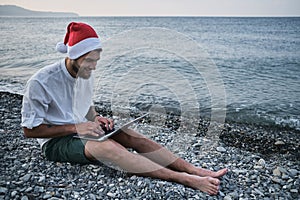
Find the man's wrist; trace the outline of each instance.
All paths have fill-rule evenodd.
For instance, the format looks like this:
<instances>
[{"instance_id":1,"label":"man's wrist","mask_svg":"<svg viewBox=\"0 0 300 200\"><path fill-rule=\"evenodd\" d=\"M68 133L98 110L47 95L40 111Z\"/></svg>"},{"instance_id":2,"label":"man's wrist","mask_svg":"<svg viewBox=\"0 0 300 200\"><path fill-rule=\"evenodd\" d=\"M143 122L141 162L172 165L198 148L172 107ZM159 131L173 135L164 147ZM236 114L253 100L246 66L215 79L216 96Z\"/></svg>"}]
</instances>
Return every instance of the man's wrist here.
<instances>
[{"instance_id":1,"label":"man's wrist","mask_svg":"<svg viewBox=\"0 0 300 200\"><path fill-rule=\"evenodd\" d=\"M93 118L93 121L95 121L95 120L99 115L101 118L101 115L97 113Z\"/></svg>"},{"instance_id":2,"label":"man's wrist","mask_svg":"<svg viewBox=\"0 0 300 200\"><path fill-rule=\"evenodd\" d=\"M77 133L77 131L76 124L71 124L73 125L65 125L66 130L65 131L69 133Z\"/></svg>"}]
</instances>

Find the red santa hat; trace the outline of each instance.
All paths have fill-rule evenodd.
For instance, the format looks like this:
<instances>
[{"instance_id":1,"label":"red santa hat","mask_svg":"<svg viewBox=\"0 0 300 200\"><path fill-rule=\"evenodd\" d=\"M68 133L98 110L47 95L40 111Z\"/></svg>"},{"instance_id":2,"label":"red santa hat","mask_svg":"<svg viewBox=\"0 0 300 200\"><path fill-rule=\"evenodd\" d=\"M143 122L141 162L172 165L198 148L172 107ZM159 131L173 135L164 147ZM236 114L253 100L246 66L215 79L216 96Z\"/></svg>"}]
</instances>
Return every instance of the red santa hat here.
<instances>
[{"instance_id":1,"label":"red santa hat","mask_svg":"<svg viewBox=\"0 0 300 200\"><path fill-rule=\"evenodd\" d=\"M56 50L62 53L67 53L69 58L72 59L76 59L85 54L91 51L102 48L101 47L101 43L99 38L97 34L93 28L87 24L83 23L72 22L68 25L67 30L67 32L64 39L64 42L59 42L56 46Z\"/></svg>"}]
</instances>

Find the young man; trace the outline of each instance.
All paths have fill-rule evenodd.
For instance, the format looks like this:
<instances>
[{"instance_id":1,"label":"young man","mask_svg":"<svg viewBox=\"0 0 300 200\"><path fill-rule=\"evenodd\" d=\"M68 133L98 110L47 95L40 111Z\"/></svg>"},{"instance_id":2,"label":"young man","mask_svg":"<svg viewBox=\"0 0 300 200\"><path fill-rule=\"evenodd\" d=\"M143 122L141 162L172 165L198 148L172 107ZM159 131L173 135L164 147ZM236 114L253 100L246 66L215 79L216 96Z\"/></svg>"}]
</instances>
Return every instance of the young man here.
<instances>
[{"instance_id":1,"label":"young man","mask_svg":"<svg viewBox=\"0 0 300 200\"><path fill-rule=\"evenodd\" d=\"M54 161L89 164L98 161L108 161L131 173L141 176L151 177L179 183L202 191L215 196L218 193L220 182L217 178L223 176L227 171L227 169L223 169L216 172L196 167L182 159L177 157L168 150L157 143L130 129L125 132L124 131L103 142L87 141L72 137L75 133L82 136L87 135L97 136L104 133L100 125L105 126L108 130L113 129L114 124L113 120L101 117L94 111L92 100L93 83L92 72L95 68L97 62L100 58L101 48L100 40L92 27L86 24L72 22L68 26L64 42L57 45L57 50L63 53L68 53L67 57L59 62L45 67L38 71L27 83L23 99L22 114L22 126L26 137L33 138L37 138L47 159ZM132 148L140 154L130 153L126 148Z\"/></svg>"}]
</instances>

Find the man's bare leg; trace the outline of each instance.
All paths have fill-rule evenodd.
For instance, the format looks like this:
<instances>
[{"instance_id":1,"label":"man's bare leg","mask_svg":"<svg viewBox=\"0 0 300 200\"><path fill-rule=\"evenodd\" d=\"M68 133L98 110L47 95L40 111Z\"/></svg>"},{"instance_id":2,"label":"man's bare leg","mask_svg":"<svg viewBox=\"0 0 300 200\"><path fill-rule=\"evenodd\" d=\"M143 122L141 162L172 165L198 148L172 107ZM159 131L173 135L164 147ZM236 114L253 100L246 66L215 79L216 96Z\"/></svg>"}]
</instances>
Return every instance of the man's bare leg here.
<instances>
[{"instance_id":1,"label":"man's bare leg","mask_svg":"<svg viewBox=\"0 0 300 200\"><path fill-rule=\"evenodd\" d=\"M122 145L127 148L134 148L137 152L162 166L164 166L174 170L204 177L208 176L210 177L217 178L222 176L227 173L228 170L225 168L220 170L216 172L198 167L196 167L183 159L178 157L168 150L152 140L151 140L136 132L134 130L128 129L127 131L119 134L113 137L113 139Z\"/></svg>"},{"instance_id":2,"label":"man's bare leg","mask_svg":"<svg viewBox=\"0 0 300 200\"><path fill-rule=\"evenodd\" d=\"M184 185L207 193L211 195L215 195L218 193L220 181L218 179L210 177L202 177L194 175L189 174L184 172L179 172L163 167L156 163L141 155L129 152L128 150L118 143L113 140L109 140L99 143L100 142L89 141L86 143L85 152L86 156L90 159L96 159L102 161L109 161L127 171L135 174L140 176L156 178L163 180L175 182L179 183Z\"/></svg>"}]
</instances>

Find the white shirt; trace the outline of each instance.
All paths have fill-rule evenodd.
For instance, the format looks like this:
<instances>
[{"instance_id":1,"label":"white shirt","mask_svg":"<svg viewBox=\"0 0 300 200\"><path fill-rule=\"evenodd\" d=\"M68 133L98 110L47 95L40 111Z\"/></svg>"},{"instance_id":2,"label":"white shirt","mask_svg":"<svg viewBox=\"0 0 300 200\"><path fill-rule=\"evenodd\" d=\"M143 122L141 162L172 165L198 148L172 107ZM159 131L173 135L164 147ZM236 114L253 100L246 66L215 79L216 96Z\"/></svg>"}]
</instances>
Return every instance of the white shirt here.
<instances>
[{"instance_id":1,"label":"white shirt","mask_svg":"<svg viewBox=\"0 0 300 200\"><path fill-rule=\"evenodd\" d=\"M73 78L67 70L64 59L59 62L45 67L40 70L28 80L25 89L21 114L22 114L22 119L21 126L31 129L40 125L41 124L61 125L68 124L74 124L87 121L85 117L91 105L93 105L92 101L93 91L93 80L92 75L89 79ZM50 138L37 139L41 146L49 140Z\"/></svg>"}]
</instances>

